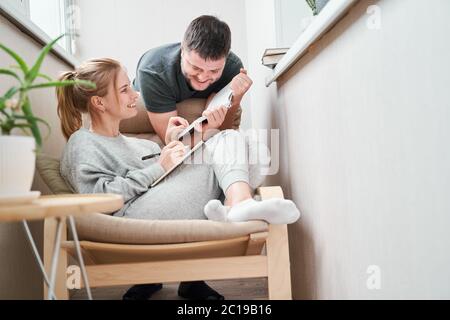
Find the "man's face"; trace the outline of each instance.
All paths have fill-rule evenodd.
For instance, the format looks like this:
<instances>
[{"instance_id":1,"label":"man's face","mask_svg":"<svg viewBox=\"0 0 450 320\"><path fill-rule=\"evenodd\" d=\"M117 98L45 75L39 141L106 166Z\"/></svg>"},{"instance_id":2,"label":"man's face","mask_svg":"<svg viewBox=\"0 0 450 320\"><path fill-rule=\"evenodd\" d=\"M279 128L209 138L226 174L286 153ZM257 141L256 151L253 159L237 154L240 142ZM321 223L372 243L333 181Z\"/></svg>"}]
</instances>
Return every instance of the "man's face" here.
<instances>
[{"instance_id":1,"label":"man's face","mask_svg":"<svg viewBox=\"0 0 450 320\"><path fill-rule=\"evenodd\" d=\"M193 89L197 91L203 91L207 89L212 84L219 80L222 75L225 66L226 60L226 56L218 60L205 60L199 56L195 50L187 51L189 50L182 49L181 64L181 69L184 76L191 87Z\"/></svg>"}]
</instances>

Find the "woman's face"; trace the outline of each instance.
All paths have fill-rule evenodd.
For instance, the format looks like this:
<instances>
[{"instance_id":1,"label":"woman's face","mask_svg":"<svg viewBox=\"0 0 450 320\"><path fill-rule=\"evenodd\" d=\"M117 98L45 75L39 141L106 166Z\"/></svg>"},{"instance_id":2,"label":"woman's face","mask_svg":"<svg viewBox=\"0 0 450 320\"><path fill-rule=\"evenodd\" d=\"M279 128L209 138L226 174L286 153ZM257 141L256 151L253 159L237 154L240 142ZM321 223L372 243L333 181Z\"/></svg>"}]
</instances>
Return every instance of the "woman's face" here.
<instances>
[{"instance_id":1,"label":"woman's face","mask_svg":"<svg viewBox=\"0 0 450 320\"><path fill-rule=\"evenodd\" d=\"M118 74L115 85L111 82L108 93L104 98L105 102L108 106L107 110L110 115L116 119L123 120L131 118L137 115L138 111L136 105L139 95L131 86L131 83L125 70L121 69Z\"/></svg>"}]
</instances>

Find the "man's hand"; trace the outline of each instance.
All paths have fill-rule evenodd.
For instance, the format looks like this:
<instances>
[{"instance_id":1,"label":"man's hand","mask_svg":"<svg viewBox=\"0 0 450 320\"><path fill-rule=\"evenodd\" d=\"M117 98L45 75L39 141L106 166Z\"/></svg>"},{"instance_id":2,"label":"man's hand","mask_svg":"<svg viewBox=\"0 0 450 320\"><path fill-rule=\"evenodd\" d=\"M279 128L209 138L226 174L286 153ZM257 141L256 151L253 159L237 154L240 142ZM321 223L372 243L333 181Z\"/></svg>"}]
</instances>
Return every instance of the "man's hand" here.
<instances>
[{"instance_id":1,"label":"man's hand","mask_svg":"<svg viewBox=\"0 0 450 320\"><path fill-rule=\"evenodd\" d=\"M234 125L238 111L240 108L241 102L244 96L248 91L254 82L249 78L245 69L241 69L239 74L232 79L231 84L231 88L233 92L233 97L232 104L229 110L225 120L220 129L221 130L229 129L234 127Z\"/></svg>"},{"instance_id":2,"label":"man's hand","mask_svg":"<svg viewBox=\"0 0 450 320\"><path fill-rule=\"evenodd\" d=\"M181 117L171 117L169 120L167 129L165 137L165 141L166 145L169 145L172 141L176 141L178 136L183 130L189 126L189 122L185 119Z\"/></svg>"},{"instance_id":3,"label":"man's hand","mask_svg":"<svg viewBox=\"0 0 450 320\"><path fill-rule=\"evenodd\" d=\"M228 107L222 106L214 110L205 110L202 115L207 118L208 123L204 124L200 124L195 127L195 130L202 133L202 140L206 141L218 132L219 132L219 128L223 123L226 117L228 111Z\"/></svg>"},{"instance_id":4,"label":"man's hand","mask_svg":"<svg viewBox=\"0 0 450 320\"><path fill-rule=\"evenodd\" d=\"M250 88L252 86L253 82L247 74L247 72L245 69L241 69L239 74L232 79L231 84L231 88L233 92L233 105L239 105L242 99L245 94Z\"/></svg>"}]
</instances>

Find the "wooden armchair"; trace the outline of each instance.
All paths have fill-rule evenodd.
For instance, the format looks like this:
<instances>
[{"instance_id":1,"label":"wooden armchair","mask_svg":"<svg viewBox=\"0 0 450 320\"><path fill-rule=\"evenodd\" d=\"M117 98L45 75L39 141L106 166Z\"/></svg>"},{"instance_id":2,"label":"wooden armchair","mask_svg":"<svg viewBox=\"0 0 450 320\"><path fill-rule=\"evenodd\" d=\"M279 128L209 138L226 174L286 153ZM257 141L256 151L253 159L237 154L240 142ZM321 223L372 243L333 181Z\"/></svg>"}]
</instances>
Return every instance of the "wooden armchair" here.
<instances>
[{"instance_id":1,"label":"wooden armchair","mask_svg":"<svg viewBox=\"0 0 450 320\"><path fill-rule=\"evenodd\" d=\"M268 285L269 299L291 299L290 269L287 225L270 225L261 221L255 221L239 223L227 223L204 220L162 221L137 220L117 217L99 213L75 219L88 276L90 287L101 287L150 283L164 283L186 281L268 277ZM70 190L59 175L59 160L40 155L37 160L38 172L54 194L69 193ZM69 295L66 284L68 261L68 255L75 257L74 242L67 238L67 232L63 231L55 294L60 299L68 299ZM151 127L144 109L141 105L141 111L135 120L122 125L121 132L157 141L156 136L150 137L148 133ZM46 219L44 226L44 262L46 269L50 270L51 258L56 230L56 220ZM192 100L178 106L179 114L192 122L204 109L204 100ZM284 196L280 187L264 187L257 190L257 194L264 199ZM266 246L266 254L262 255L263 247ZM190 113L182 112L187 106ZM44 298L48 290L45 286Z\"/></svg>"}]
</instances>

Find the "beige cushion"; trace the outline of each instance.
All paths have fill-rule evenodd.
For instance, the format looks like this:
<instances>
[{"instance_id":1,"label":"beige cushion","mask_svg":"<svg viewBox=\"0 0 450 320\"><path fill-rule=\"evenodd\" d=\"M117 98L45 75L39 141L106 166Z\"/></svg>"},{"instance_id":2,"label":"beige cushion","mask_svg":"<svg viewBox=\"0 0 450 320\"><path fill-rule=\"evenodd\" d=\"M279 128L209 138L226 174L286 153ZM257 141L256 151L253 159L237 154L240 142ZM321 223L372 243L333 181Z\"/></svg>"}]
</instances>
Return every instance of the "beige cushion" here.
<instances>
[{"instance_id":1,"label":"beige cushion","mask_svg":"<svg viewBox=\"0 0 450 320\"><path fill-rule=\"evenodd\" d=\"M247 235L253 233L267 231L268 227L267 223L258 221L239 223L224 223L205 220L140 220L111 216L104 214L96 213L91 215L76 218L77 230L81 240L110 243L127 244L162 244L192 242L228 239ZM43 154L37 154L37 168L39 173L53 194L63 194L72 193L71 189L69 188L60 174L60 161L50 156Z\"/></svg>"},{"instance_id":2,"label":"beige cushion","mask_svg":"<svg viewBox=\"0 0 450 320\"><path fill-rule=\"evenodd\" d=\"M136 134L155 133L148 116L147 110L141 97L137 102L138 113L136 117L122 121L120 125L120 132L127 134ZM177 106L178 116L185 118L190 123L199 117L200 117L204 110L206 101L205 99L190 99L180 103Z\"/></svg>"},{"instance_id":3,"label":"beige cushion","mask_svg":"<svg viewBox=\"0 0 450 320\"><path fill-rule=\"evenodd\" d=\"M81 239L95 242L125 244L169 244L204 241L230 239L248 235L252 233L268 231L268 224L261 221L256 221L237 223L229 223L217 222L206 220L140 220L121 217L117 217L100 214L78 217L76 221L78 233Z\"/></svg>"},{"instance_id":4,"label":"beige cushion","mask_svg":"<svg viewBox=\"0 0 450 320\"><path fill-rule=\"evenodd\" d=\"M50 190L54 194L69 194L73 193L70 187L66 184L65 180L61 177L60 172L60 160L54 158L45 154L38 153L36 159L36 165L39 173L41 177Z\"/></svg>"}]
</instances>

